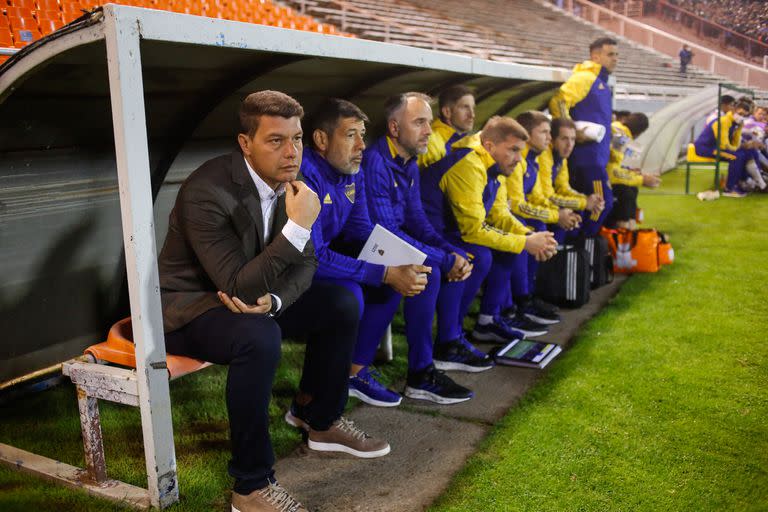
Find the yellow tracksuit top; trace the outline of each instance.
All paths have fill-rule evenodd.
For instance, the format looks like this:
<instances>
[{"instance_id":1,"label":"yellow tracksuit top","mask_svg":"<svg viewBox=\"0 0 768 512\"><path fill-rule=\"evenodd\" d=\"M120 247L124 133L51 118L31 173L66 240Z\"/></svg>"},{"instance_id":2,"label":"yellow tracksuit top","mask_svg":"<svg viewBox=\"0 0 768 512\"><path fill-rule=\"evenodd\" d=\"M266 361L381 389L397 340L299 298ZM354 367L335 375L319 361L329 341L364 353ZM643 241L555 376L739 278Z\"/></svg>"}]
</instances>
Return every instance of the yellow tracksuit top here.
<instances>
[{"instance_id":1,"label":"yellow tracksuit top","mask_svg":"<svg viewBox=\"0 0 768 512\"><path fill-rule=\"evenodd\" d=\"M606 169L608 174L609 180L612 185L624 185L632 187L640 187L643 183L643 179L642 175L628 169L622 168L622 164L624 156L624 150L627 143L634 139L628 127L618 121L614 121L611 126L612 130L612 140L609 161Z\"/></svg>"},{"instance_id":2,"label":"yellow tracksuit top","mask_svg":"<svg viewBox=\"0 0 768 512\"><path fill-rule=\"evenodd\" d=\"M499 184L495 199L487 213L483 201L483 192L489 184L488 170L497 163L481 144L479 133L464 137L454 144L452 149L469 148L473 149L446 171L439 183L439 187L449 202L463 240L469 243L485 246L495 250L514 253L521 253L525 245L525 236L530 230L511 214L507 206L506 188L503 175L498 176Z\"/></svg>"},{"instance_id":3,"label":"yellow tracksuit top","mask_svg":"<svg viewBox=\"0 0 768 512\"><path fill-rule=\"evenodd\" d=\"M601 70L601 64L588 60L574 66L572 75L562 85L550 100L549 105L549 109L553 118L570 118L570 110L587 97Z\"/></svg>"},{"instance_id":4,"label":"yellow tracksuit top","mask_svg":"<svg viewBox=\"0 0 768 512\"><path fill-rule=\"evenodd\" d=\"M528 164L527 159L530 149L527 144L521 153L522 160L518 163L513 172L506 180L506 184L509 206L513 213L522 217L539 220L548 224L557 222L559 218L559 208L547 200L542 187L540 174L537 173L536 182L527 197L524 192L524 180L528 171Z\"/></svg>"},{"instance_id":5,"label":"yellow tracksuit top","mask_svg":"<svg viewBox=\"0 0 768 512\"><path fill-rule=\"evenodd\" d=\"M551 203L559 208L567 208L577 211L586 209L587 196L571 188L569 181L569 173L567 159L562 159L559 170L553 184L552 176L555 163L552 146L550 146L538 156L539 168L539 173L537 182L537 186L541 185L541 193Z\"/></svg>"},{"instance_id":6,"label":"yellow tracksuit top","mask_svg":"<svg viewBox=\"0 0 768 512\"><path fill-rule=\"evenodd\" d=\"M446 145L451 138L456 133L455 129L438 118L431 123L432 132L430 135L427 148L427 152L423 155L419 155L417 162L420 170L444 158L447 154Z\"/></svg>"}]
</instances>

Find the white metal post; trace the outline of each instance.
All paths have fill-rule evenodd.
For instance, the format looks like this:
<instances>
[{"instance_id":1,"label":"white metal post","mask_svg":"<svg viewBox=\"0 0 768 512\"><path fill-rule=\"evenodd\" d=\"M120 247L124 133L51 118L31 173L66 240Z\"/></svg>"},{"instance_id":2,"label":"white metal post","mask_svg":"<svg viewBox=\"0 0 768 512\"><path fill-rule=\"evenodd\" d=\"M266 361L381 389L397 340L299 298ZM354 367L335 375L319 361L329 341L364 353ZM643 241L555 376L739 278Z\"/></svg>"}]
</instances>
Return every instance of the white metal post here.
<instances>
[{"instance_id":1,"label":"white metal post","mask_svg":"<svg viewBox=\"0 0 768 512\"><path fill-rule=\"evenodd\" d=\"M139 22L132 16L120 16L120 8L113 5L107 5L104 10L106 43L124 244L136 357L136 366L140 409L144 443L150 500L153 506L164 508L178 501L178 488L162 318L155 238L142 71L141 67Z\"/></svg>"}]
</instances>

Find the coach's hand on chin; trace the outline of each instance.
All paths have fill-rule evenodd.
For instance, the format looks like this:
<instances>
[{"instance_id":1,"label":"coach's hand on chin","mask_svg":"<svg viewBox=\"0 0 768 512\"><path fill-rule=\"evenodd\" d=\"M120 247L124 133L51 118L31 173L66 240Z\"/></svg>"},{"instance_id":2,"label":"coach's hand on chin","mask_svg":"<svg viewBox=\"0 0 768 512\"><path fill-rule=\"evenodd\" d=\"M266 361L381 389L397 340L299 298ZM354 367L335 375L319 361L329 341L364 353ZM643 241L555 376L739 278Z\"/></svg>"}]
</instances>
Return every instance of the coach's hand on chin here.
<instances>
[{"instance_id":1,"label":"coach's hand on chin","mask_svg":"<svg viewBox=\"0 0 768 512\"><path fill-rule=\"evenodd\" d=\"M306 184L300 181L292 181L285 184L286 204L286 211L288 218L300 226L306 229L310 229L319 214L321 207L318 196L315 192L308 188Z\"/></svg>"}]
</instances>

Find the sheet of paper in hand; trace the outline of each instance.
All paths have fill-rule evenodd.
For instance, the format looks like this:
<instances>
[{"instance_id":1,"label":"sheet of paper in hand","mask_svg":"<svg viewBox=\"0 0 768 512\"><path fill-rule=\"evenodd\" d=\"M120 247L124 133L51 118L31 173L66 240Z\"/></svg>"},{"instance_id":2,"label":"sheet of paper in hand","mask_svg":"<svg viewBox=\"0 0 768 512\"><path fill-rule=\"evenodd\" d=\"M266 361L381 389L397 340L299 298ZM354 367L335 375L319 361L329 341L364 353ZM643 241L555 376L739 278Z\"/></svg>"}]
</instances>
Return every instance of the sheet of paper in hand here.
<instances>
[{"instance_id":1,"label":"sheet of paper in hand","mask_svg":"<svg viewBox=\"0 0 768 512\"><path fill-rule=\"evenodd\" d=\"M426 254L411 245L377 223L357 259L372 263L389 266L395 266L411 264L423 264L426 259Z\"/></svg>"}]
</instances>

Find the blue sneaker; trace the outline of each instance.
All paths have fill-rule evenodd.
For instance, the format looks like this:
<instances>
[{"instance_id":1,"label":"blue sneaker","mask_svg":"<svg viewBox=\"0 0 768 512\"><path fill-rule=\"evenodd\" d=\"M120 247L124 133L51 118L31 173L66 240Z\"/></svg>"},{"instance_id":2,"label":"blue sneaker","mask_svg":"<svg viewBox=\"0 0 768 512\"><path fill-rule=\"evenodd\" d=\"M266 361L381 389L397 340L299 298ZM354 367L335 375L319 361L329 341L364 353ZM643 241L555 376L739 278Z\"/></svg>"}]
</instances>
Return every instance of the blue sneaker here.
<instances>
[{"instance_id":1,"label":"blue sneaker","mask_svg":"<svg viewBox=\"0 0 768 512\"><path fill-rule=\"evenodd\" d=\"M477 373L491 369L494 365L493 360L485 353L479 350L466 340L463 334L455 340L435 344L433 351L433 358L435 367L440 370L456 370Z\"/></svg>"},{"instance_id":2,"label":"blue sneaker","mask_svg":"<svg viewBox=\"0 0 768 512\"><path fill-rule=\"evenodd\" d=\"M506 343L515 339L520 340L526 337L524 333L512 327L500 316L495 316L493 322L483 325L476 323L472 336L475 340L482 341L489 341Z\"/></svg>"},{"instance_id":3,"label":"blue sneaker","mask_svg":"<svg viewBox=\"0 0 768 512\"><path fill-rule=\"evenodd\" d=\"M401 394L389 389L380 383L377 379L382 377L376 370L372 370L368 367L364 367L356 375L349 378L349 389L348 393L350 397L355 397L368 404L381 407L394 407L400 404L402 399Z\"/></svg>"}]
</instances>

